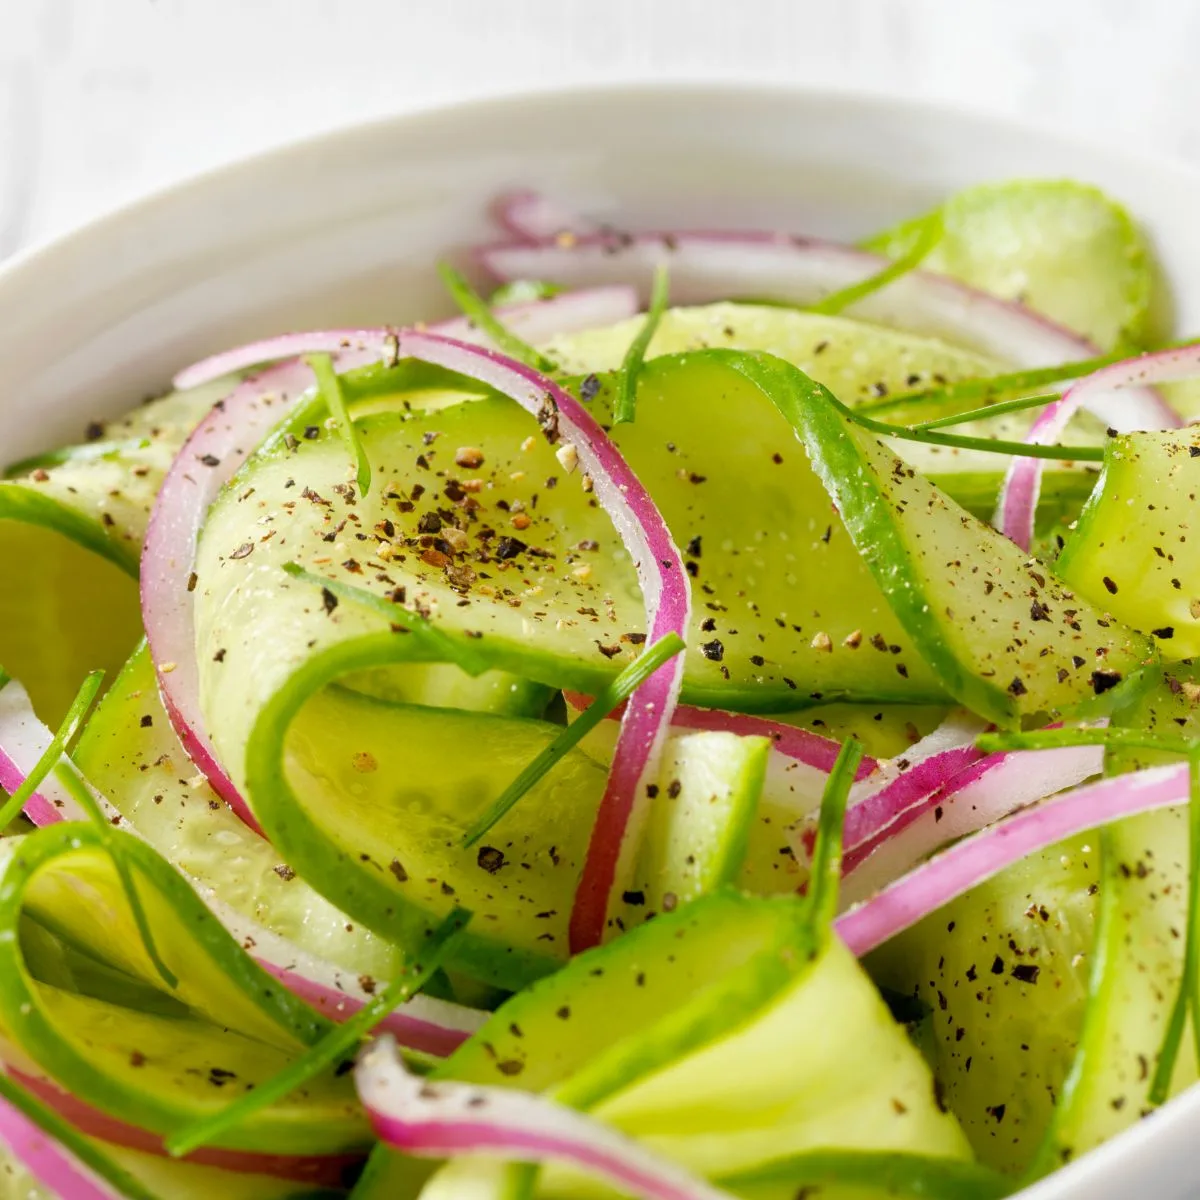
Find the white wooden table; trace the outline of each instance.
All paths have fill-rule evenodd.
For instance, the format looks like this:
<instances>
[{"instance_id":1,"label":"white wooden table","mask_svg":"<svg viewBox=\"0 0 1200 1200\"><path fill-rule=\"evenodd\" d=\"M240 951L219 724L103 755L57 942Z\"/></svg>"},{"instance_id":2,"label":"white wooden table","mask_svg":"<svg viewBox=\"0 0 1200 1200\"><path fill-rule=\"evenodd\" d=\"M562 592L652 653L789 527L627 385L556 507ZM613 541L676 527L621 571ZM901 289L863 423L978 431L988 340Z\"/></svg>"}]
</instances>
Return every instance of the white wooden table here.
<instances>
[{"instance_id":1,"label":"white wooden table","mask_svg":"<svg viewBox=\"0 0 1200 1200\"><path fill-rule=\"evenodd\" d=\"M351 120L468 96L584 82L642 79L707 78L788 81L926 98L1044 121L1095 139L1111 138L1200 161L1199 7L1184 0L844 0L0 0L0 256L69 227L142 191L266 145Z\"/></svg>"}]
</instances>

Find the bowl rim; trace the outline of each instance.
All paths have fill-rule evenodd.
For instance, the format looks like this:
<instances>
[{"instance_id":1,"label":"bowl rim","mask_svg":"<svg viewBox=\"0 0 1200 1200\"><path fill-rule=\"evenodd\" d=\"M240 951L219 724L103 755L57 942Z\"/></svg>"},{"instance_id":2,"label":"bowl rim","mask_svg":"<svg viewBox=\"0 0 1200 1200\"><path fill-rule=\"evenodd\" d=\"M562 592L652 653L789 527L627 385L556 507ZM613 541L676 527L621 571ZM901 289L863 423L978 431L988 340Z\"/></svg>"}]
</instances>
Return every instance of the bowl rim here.
<instances>
[{"instance_id":1,"label":"bowl rim","mask_svg":"<svg viewBox=\"0 0 1200 1200\"><path fill-rule=\"evenodd\" d=\"M820 86L772 81L763 82L682 75L677 78L637 78L629 80L523 88L450 100L433 100L364 118L344 120L319 131L292 136L165 180L101 208L92 215L30 242L0 261L0 285L8 286L11 280L60 252L67 253L80 241L111 233L185 194L222 185L270 165L313 154L350 136L374 137L393 127L435 127L438 123L459 121L498 107L515 111L530 105L563 103L588 104L643 97L650 103L670 98L722 99L740 103L832 101L843 107L853 106L867 113L882 106L912 122L924 118L972 125L985 134L1027 134L1043 143L1052 142L1101 157L1125 170L1186 176L1200 189L1200 166L1166 152L1106 143L1097 136L1081 136L1055 123L1045 124L1017 115L990 112L982 106L943 99L905 96L865 87Z\"/></svg>"},{"instance_id":2,"label":"bowl rim","mask_svg":"<svg viewBox=\"0 0 1200 1200\"><path fill-rule=\"evenodd\" d=\"M303 158L350 137L378 138L390 129L435 132L440 124L453 125L498 108L516 115L529 106L605 104L642 98L651 104L674 100L752 104L832 104L856 110L866 119L882 111L908 122L930 121L955 124L981 137L1027 135L1044 146L1056 145L1102 159L1122 174L1143 172L1178 180L1200 194L1200 166L1171 153L1078 134L1056 123L991 111L973 102L907 96L869 87L750 81L744 78L712 78L690 73L667 78L633 77L618 81L536 86L478 94L455 100L432 99L362 118L341 120L327 128L288 137L162 181L143 191L104 206L92 215L23 245L0 262L0 298L35 282L39 273L53 272L56 262L95 239L113 243L145 217L179 200L246 179L267 168ZM1038 1181L1028 1181L1018 1194L1024 1200L1075 1200L1100 1187L1125 1160L1154 1153L1170 1140L1170 1151L1182 1164L1188 1125L1200 1122L1200 1081L1134 1125ZM1123 1170L1115 1185L1128 1180Z\"/></svg>"}]
</instances>

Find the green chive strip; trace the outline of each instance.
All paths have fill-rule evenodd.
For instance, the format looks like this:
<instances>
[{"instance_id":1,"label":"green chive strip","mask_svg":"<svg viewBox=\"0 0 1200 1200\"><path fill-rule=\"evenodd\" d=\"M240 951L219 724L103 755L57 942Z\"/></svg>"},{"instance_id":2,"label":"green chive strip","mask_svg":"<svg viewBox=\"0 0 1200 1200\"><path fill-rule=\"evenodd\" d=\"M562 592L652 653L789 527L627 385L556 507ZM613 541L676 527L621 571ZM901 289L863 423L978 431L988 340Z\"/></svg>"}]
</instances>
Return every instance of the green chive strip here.
<instances>
[{"instance_id":1,"label":"green chive strip","mask_svg":"<svg viewBox=\"0 0 1200 1200\"><path fill-rule=\"evenodd\" d=\"M1093 745L1133 749L1154 750L1187 755L1195 744L1190 740L1144 730L1098 727L1071 727L1020 732L999 732L982 734L976 739L975 746L986 753L1004 752L1015 750L1039 750Z\"/></svg>"},{"instance_id":2,"label":"green chive strip","mask_svg":"<svg viewBox=\"0 0 1200 1200\"><path fill-rule=\"evenodd\" d=\"M470 827L461 844L467 849L477 842L588 733L625 700L660 667L683 650L686 646L678 635L671 632L649 647L632 663L626 667L595 697L590 705L525 767L503 792Z\"/></svg>"},{"instance_id":3,"label":"green chive strip","mask_svg":"<svg viewBox=\"0 0 1200 1200\"><path fill-rule=\"evenodd\" d=\"M823 790L809 881L809 900L814 928L820 942L828 936L836 913L841 877L844 821L848 795L864 753L864 745L853 736L843 743Z\"/></svg>"},{"instance_id":4,"label":"green chive strip","mask_svg":"<svg viewBox=\"0 0 1200 1200\"><path fill-rule=\"evenodd\" d=\"M621 366L613 413L613 424L632 422L635 417L638 380L647 348L660 323L668 303L669 283L667 268L660 264L656 269L653 281L650 301L646 316L641 328L627 350Z\"/></svg>"},{"instance_id":5,"label":"green chive strip","mask_svg":"<svg viewBox=\"0 0 1200 1200\"><path fill-rule=\"evenodd\" d=\"M356 483L361 496L367 496L371 482L371 467L362 438L348 410L340 375L335 371L331 355L327 353L305 355L305 360L313 371L319 391L336 421L341 435L349 453L356 463Z\"/></svg>"},{"instance_id":6,"label":"green chive strip","mask_svg":"<svg viewBox=\"0 0 1200 1200\"><path fill-rule=\"evenodd\" d=\"M1107 366L1136 356L1119 350L1100 356L1038 368L1033 368L986 377L976 377L934 387L915 390L863 405L860 410L881 413L905 408L915 405L940 407L959 401L989 398L1075 380ZM1156 351L1185 348L1199 344L1197 338L1166 344Z\"/></svg>"},{"instance_id":7,"label":"green chive strip","mask_svg":"<svg viewBox=\"0 0 1200 1200\"><path fill-rule=\"evenodd\" d=\"M780 1194L803 1196L820 1193L828 1186L837 1189L846 1187L894 1197L922 1197L926 1200L997 1200L1012 1193L1017 1185L1011 1179L975 1162L917 1153L845 1149L807 1150L757 1166L717 1176L715 1182L738 1193L764 1185L777 1185Z\"/></svg>"},{"instance_id":8,"label":"green chive strip","mask_svg":"<svg viewBox=\"0 0 1200 1200\"><path fill-rule=\"evenodd\" d=\"M1054 392L1001 402L924 422L916 423L910 426L913 430L922 431L954 426L977 420L984 420L1009 413L1044 407L1061 399L1061 394Z\"/></svg>"},{"instance_id":9,"label":"green chive strip","mask_svg":"<svg viewBox=\"0 0 1200 1200\"><path fill-rule=\"evenodd\" d=\"M444 260L438 264L438 274L455 303L466 317L491 340L502 353L537 371L545 373L557 370L558 364L514 334L496 316L486 302L471 286L464 276Z\"/></svg>"},{"instance_id":10,"label":"green chive strip","mask_svg":"<svg viewBox=\"0 0 1200 1200\"><path fill-rule=\"evenodd\" d=\"M469 647L452 638L428 620L397 602L360 587L324 577L308 571L293 561L283 564L283 571L293 578L321 589L334 599L326 601L327 607L333 608L339 598L379 613L398 631L404 631L418 637L431 648L436 660L452 663L473 676L489 669L486 661Z\"/></svg>"},{"instance_id":11,"label":"green chive strip","mask_svg":"<svg viewBox=\"0 0 1200 1200\"><path fill-rule=\"evenodd\" d=\"M832 401L846 418L879 435L929 444L1018 456L1075 461L1104 461L1103 447L1070 447L1058 445L1045 445L940 433L884 423L865 415L861 409L851 409L831 396Z\"/></svg>"},{"instance_id":12,"label":"green chive strip","mask_svg":"<svg viewBox=\"0 0 1200 1200\"><path fill-rule=\"evenodd\" d=\"M1189 785L1189 879L1187 921L1184 952L1184 966L1178 994L1166 1029L1148 1096L1151 1105L1160 1105L1169 1099L1172 1077L1190 1012L1192 1019L1192 1032L1196 1059L1200 1064L1200 997L1197 993L1200 928L1197 923L1200 909L1200 743L1192 741L1188 753Z\"/></svg>"},{"instance_id":13,"label":"green chive strip","mask_svg":"<svg viewBox=\"0 0 1200 1200\"><path fill-rule=\"evenodd\" d=\"M419 992L427 983L470 920L471 913L456 907L428 937L421 951L420 959L404 969L401 975L370 999L356 1012L276 1075L217 1112L183 1127L164 1138L164 1146L173 1157L182 1157L213 1141L299 1088L339 1059L349 1055L380 1021Z\"/></svg>"},{"instance_id":14,"label":"green chive strip","mask_svg":"<svg viewBox=\"0 0 1200 1200\"><path fill-rule=\"evenodd\" d=\"M113 832L113 827L105 816L87 784L70 759L62 758L54 768L55 776L86 814L99 833L119 878L146 953L157 972L170 989L178 988L178 978L167 966L160 956L131 871Z\"/></svg>"},{"instance_id":15,"label":"green chive strip","mask_svg":"<svg viewBox=\"0 0 1200 1200\"><path fill-rule=\"evenodd\" d=\"M820 301L808 307L808 312L825 315L835 315L915 269L929 254L941 239L943 231L940 213L935 213L925 223L918 238L907 252L867 278L832 293Z\"/></svg>"},{"instance_id":16,"label":"green chive strip","mask_svg":"<svg viewBox=\"0 0 1200 1200\"><path fill-rule=\"evenodd\" d=\"M1112 932L1118 907L1118 862L1111 828L1104 826L1099 831L1100 872L1097 908L1083 1021L1076 1049L1069 1072L1061 1087L1049 1124L1022 1181L1023 1186L1030 1185L1060 1167L1070 1155L1071 1147L1064 1140L1064 1131L1074 1123L1087 1098L1087 1089L1095 1075L1096 1063L1107 1049L1103 1044L1111 977L1121 966L1112 952Z\"/></svg>"},{"instance_id":17,"label":"green chive strip","mask_svg":"<svg viewBox=\"0 0 1200 1200\"><path fill-rule=\"evenodd\" d=\"M0 829L6 829L23 810L26 803L64 755L70 742L80 727L102 685L105 673L102 669L88 674L71 704L61 726L33 768L0 810Z\"/></svg>"},{"instance_id":18,"label":"green chive strip","mask_svg":"<svg viewBox=\"0 0 1200 1200\"><path fill-rule=\"evenodd\" d=\"M158 1196L146 1188L142 1183L102 1152L96 1145L56 1112L0 1071L0 1099L17 1110L89 1170L111 1185L121 1195L130 1200L161 1200Z\"/></svg>"}]
</instances>

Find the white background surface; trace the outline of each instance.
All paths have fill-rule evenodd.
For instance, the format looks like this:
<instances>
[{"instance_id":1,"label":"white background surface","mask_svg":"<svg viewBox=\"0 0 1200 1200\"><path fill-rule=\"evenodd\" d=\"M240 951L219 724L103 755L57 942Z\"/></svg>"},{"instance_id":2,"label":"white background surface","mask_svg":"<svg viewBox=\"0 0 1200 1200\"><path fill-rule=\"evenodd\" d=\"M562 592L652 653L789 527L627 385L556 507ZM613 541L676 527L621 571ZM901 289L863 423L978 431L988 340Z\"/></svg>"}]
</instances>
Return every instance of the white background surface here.
<instances>
[{"instance_id":1,"label":"white background surface","mask_svg":"<svg viewBox=\"0 0 1200 1200\"><path fill-rule=\"evenodd\" d=\"M263 146L351 120L476 95L565 84L636 79L710 78L802 83L926 98L1031 119L1097 139L1113 139L1200 161L1200 5L1186 0L698 0L0 0L0 255L63 230L142 191Z\"/></svg>"}]
</instances>

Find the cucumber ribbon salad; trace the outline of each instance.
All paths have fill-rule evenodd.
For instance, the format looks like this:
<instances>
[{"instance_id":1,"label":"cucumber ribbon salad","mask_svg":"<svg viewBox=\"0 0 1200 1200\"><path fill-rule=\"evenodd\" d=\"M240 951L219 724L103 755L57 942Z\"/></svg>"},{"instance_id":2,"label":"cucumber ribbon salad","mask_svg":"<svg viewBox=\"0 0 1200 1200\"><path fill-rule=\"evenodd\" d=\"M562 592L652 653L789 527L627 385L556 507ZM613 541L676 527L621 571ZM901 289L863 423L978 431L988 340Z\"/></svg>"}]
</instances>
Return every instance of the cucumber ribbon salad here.
<instances>
[{"instance_id":1,"label":"cucumber ribbon salad","mask_svg":"<svg viewBox=\"0 0 1200 1200\"><path fill-rule=\"evenodd\" d=\"M0 544L10 568L0 610L0 1197L154 1200L352 1195L359 1200L675 1200L1004 1196L1020 1190L1143 1118L1197 1080L1200 1042L1200 532L1196 529L1200 344L1171 339L1161 281L1140 231L1112 200L1080 183L1023 181L976 187L855 247L773 232L636 232L596 223L530 192L497 201L498 240L439 270L460 315L429 324L293 332L218 353L181 371L170 393L87 431L83 442L9 466L0 485Z\"/></svg>"}]
</instances>

